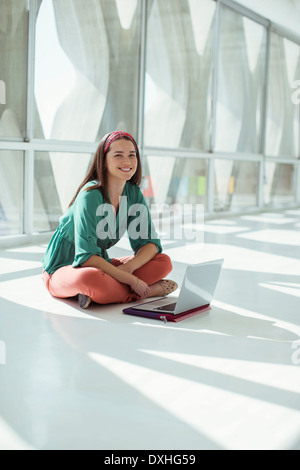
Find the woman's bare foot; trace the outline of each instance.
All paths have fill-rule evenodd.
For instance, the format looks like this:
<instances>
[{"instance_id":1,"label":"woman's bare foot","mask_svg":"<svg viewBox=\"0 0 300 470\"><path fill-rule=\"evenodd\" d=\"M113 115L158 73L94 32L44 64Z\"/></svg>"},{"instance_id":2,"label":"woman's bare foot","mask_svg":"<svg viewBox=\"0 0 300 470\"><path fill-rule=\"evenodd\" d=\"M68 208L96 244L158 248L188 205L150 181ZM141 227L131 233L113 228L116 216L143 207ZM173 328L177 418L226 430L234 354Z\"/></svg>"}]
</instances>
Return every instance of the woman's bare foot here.
<instances>
[{"instance_id":1,"label":"woman's bare foot","mask_svg":"<svg viewBox=\"0 0 300 470\"><path fill-rule=\"evenodd\" d=\"M176 282L169 280L162 280L150 286L150 291L148 297L158 297L165 296L173 292L177 289L178 286Z\"/></svg>"}]
</instances>

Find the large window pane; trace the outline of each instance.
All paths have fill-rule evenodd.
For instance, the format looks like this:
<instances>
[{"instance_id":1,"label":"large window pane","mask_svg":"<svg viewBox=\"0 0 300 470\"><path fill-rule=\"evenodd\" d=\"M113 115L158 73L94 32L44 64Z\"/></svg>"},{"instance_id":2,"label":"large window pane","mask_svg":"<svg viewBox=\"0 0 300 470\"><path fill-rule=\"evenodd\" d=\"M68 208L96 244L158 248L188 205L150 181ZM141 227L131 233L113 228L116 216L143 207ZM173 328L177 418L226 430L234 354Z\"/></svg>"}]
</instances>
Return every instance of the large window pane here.
<instances>
[{"instance_id":1,"label":"large window pane","mask_svg":"<svg viewBox=\"0 0 300 470\"><path fill-rule=\"evenodd\" d=\"M186 158L180 158L164 156L147 156L144 171L144 196L149 204L153 203L161 205L166 204L170 205L177 204L206 204L207 194L207 184L208 160L204 159Z\"/></svg>"},{"instance_id":2,"label":"large window pane","mask_svg":"<svg viewBox=\"0 0 300 470\"><path fill-rule=\"evenodd\" d=\"M266 154L273 156L280 156L295 157L299 156L299 139L300 117L300 108L299 99L293 100L293 94L296 90L292 88L294 82L300 78L300 46L274 33L271 37L270 70L268 92L267 127Z\"/></svg>"},{"instance_id":3,"label":"large window pane","mask_svg":"<svg viewBox=\"0 0 300 470\"><path fill-rule=\"evenodd\" d=\"M296 193L296 170L294 165L290 164L281 164L273 162L267 162L265 168L265 192L264 190L265 198L265 204L274 207L291 203L295 203Z\"/></svg>"},{"instance_id":4,"label":"large window pane","mask_svg":"<svg viewBox=\"0 0 300 470\"><path fill-rule=\"evenodd\" d=\"M34 199L34 231L48 231L55 230L58 225L60 216L67 210L68 206L80 184L86 175L91 156L90 154L75 154L52 152L36 152L35 157L35 176Z\"/></svg>"},{"instance_id":5,"label":"large window pane","mask_svg":"<svg viewBox=\"0 0 300 470\"><path fill-rule=\"evenodd\" d=\"M212 50L214 23L215 3L210 0L154 0L150 5L148 15L145 108L145 142L146 146L178 147L205 149L210 149L211 102L212 84L211 76L212 66Z\"/></svg>"},{"instance_id":6,"label":"large window pane","mask_svg":"<svg viewBox=\"0 0 300 470\"><path fill-rule=\"evenodd\" d=\"M0 10L0 138L5 137L24 138L26 131L27 73L28 13L26 6L27 0L10 1L1 1Z\"/></svg>"},{"instance_id":7,"label":"large window pane","mask_svg":"<svg viewBox=\"0 0 300 470\"><path fill-rule=\"evenodd\" d=\"M257 206L258 185L259 171L259 165L257 162L235 161L219 159L214 161L215 179L215 190L214 209L216 212L223 211L234 211L252 208Z\"/></svg>"},{"instance_id":8,"label":"large window pane","mask_svg":"<svg viewBox=\"0 0 300 470\"><path fill-rule=\"evenodd\" d=\"M23 234L23 189L24 167L24 156L23 152L12 150L0 150L0 236Z\"/></svg>"},{"instance_id":9,"label":"large window pane","mask_svg":"<svg viewBox=\"0 0 300 470\"><path fill-rule=\"evenodd\" d=\"M37 107L35 135L40 138L79 141L97 141L100 136L117 128L121 128L136 135L137 127L139 51L140 3L136 0L92 0L74 0L70 1L52 0L43 0L38 15L36 29L36 53L35 94Z\"/></svg>"},{"instance_id":10,"label":"large window pane","mask_svg":"<svg viewBox=\"0 0 300 470\"><path fill-rule=\"evenodd\" d=\"M216 114L216 132L215 151L261 153L262 112L265 75L266 45L266 28L240 15L225 7L221 7L220 26L217 99Z\"/></svg>"},{"instance_id":11,"label":"large window pane","mask_svg":"<svg viewBox=\"0 0 300 470\"><path fill-rule=\"evenodd\" d=\"M181 240L190 243L191 241L199 243L203 243L203 228L205 207L207 202L207 191L208 159L185 158L166 156L147 156L144 167L144 171L143 192L152 216L154 224L158 233L164 244L166 240Z\"/></svg>"}]
</instances>

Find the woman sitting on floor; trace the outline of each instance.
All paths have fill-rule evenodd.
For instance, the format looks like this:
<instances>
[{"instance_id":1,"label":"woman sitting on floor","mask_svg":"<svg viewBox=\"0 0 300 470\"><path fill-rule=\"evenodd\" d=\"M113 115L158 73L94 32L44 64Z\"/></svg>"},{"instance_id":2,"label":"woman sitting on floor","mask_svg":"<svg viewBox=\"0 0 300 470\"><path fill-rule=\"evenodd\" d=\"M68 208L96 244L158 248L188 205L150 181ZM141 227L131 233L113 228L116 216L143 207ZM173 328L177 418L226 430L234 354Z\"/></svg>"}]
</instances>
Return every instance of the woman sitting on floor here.
<instances>
[{"instance_id":1,"label":"woman sitting on floor","mask_svg":"<svg viewBox=\"0 0 300 470\"><path fill-rule=\"evenodd\" d=\"M99 145L85 179L79 187L65 215L60 219L60 223L50 242L43 259L43 280L48 290L53 297L65 298L78 296L79 304L82 308L87 308L92 301L100 304L117 303L124 303L156 296L164 296L176 290L177 285L174 281L162 279L172 271L171 259L162 252L162 247L150 217L149 211L139 185L142 177L140 155L136 142L130 134L117 131L104 136ZM124 258L110 259L107 250L118 242L127 229L134 255Z\"/></svg>"}]
</instances>

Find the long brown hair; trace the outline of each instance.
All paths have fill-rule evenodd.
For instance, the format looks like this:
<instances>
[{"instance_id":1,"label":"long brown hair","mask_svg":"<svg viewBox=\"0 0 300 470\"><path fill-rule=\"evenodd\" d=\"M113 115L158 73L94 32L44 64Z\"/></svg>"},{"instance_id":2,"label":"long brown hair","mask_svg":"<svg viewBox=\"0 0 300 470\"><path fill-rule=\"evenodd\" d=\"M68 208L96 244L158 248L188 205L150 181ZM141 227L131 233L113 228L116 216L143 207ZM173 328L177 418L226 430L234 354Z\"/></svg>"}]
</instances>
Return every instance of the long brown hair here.
<instances>
[{"instance_id":1,"label":"long brown hair","mask_svg":"<svg viewBox=\"0 0 300 470\"><path fill-rule=\"evenodd\" d=\"M97 183L96 184L86 189L87 190L101 189L104 197L105 201L109 203L109 199L107 187L107 172L105 162L105 158L107 153L109 149L104 154L104 149L106 141L112 133L107 133L102 139L99 144L88 171L84 179L77 190L69 206L72 206L81 190L87 183L96 179ZM126 139L135 143L136 152L137 160L137 169L135 173L129 181L133 184L141 185L142 176L142 171L140 155L139 151L134 139L123 135L117 140Z\"/></svg>"}]
</instances>

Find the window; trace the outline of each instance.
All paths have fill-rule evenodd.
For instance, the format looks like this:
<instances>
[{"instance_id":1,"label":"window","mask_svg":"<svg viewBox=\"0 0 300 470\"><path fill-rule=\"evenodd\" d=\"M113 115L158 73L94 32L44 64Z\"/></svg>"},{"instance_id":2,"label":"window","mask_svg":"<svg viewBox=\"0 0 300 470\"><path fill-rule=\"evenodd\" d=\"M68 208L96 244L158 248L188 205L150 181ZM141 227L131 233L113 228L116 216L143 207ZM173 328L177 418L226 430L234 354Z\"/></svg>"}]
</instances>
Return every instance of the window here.
<instances>
[{"instance_id":1,"label":"window","mask_svg":"<svg viewBox=\"0 0 300 470\"><path fill-rule=\"evenodd\" d=\"M272 156L299 157L300 103L293 102L292 97L294 90L292 86L294 82L300 78L300 46L274 33L271 38L270 64L268 94L267 127L266 154Z\"/></svg>"},{"instance_id":2,"label":"window","mask_svg":"<svg viewBox=\"0 0 300 470\"><path fill-rule=\"evenodd\" d=\"M205 204L207 197L207 185L208 163L207 159L171 157L163 156L147 156L144 172L145 177L144 190L144 194L149 203L174 205L172 204Z\"/></svg>"},{"instance_id":3,"label":"window","mask_svg":"<svg viewBox=\"0 0 300 470\"><path fill-rule=\"evenodd\" d=\"M246 211L266 207L273 208L299 204L300 112L300 41L295 28L293 33L285 32L282 21L273 22L259 14L255 6L244 7L233 1L190 0L1 0L0 8L0 236L54 231L85 175L98 142L106 133L119 129L129 132L138 140L144 172L143 191L148 204L168 205L203 204L206 214Z\"/></svg>"},{"instance_id":4,"label":"window","mask_svg":"<svg viewBox=\"0 0 300 470\"><path fill-rule=\"evenodd\" d=\"M225 211L234 211L243 210L256 207L257 205L259 170L259 164L255 162L224 160L218 159L214 161L215 167L215 188L214 209L216 212Z\"/></svg>"},{"instance_id":5,"label":"window","mask_svg":"<svg viewBox=\"0 0 300 470\"><path fill-rule=\"evenodd\" d=\"M215 3L210 0L183 0L179 2L172 0L153 0L148 14L146 68L145 113L145 133L144 137L145 145L172 148L185 147L183 148L210 149L211 110L212 94L212 49L214 25Z\"/></svg>"},{"instance_id":6,"label":"window","mask_svg":"<svg viewBox=\"0 0 300 470\"><path fill-rule=\"evenodd\" d=\"M218 61L218 76L216 118L216 130L215 151L257 153L261 153L262 125L262 112L265 77L266 45L266 29L262 26L247 18L242 16L228 8L221 6Z\"/></svg>"},{"instance_id":7,"label":"window","mask_svg":"<svg viewBox=\"0 0 300 470\"><path fill-rule=\"evenodd\" d=\"M23 190L24 168L24 153L16 150L0 150L0 166L1 170L0 175L0 236L14 235L23 234Z\"/></svg>"},{"instance_id":8,"label":"window","mask_svg":"<svg viewBox=\"0 0 300 470\"><path fill-rule=\"evenodd\" d=\"M272 207L281 206L295 202L296 190L296 172L295 165L289 164L283 164L271 162L267 162L265 169L265 204Z\"/></svg>"},{"instance_id":9,"label":"window","mask_svg":"<svg viewBox=\"0 0 300 470\"><path fill-rule=\"evenodd\" d=\"M36 29L35 95L37 107L35 137L57 140L92 142L99 140L104 134L118 128L136 134L137 126L139 50L140 4L137 0L117 1L95 0L88 9L86 0L61 1L43 0L38 13Z\"/></svg>"},{"instance_id":10,"label":"window","mask_svg":"<svg viewBox=\"0 0 300 470\"><path fill-rule=\"evenodd\" d=\"M35 152L35 165L34 210L34 231L50 231L55 230L59 223L59 219L67 209L77 189L85 177L91 158L91 154L77 154L54 152Z\"/></svg>"},{"instance_id":11,"label":"window","mask_svg":"<svg viewBox=\"0 0 300 470\"><path fill-rule=\"evenodd\" d=\"M12 138L23 139L26 134L26 114L27 92L27 54L28 32L28 12L26 6L28 1L24 0L18 0L18 2L11 1L1 2L0 20L1 24L0 31L0 138Z\"/></svg>"}]
</instances>

